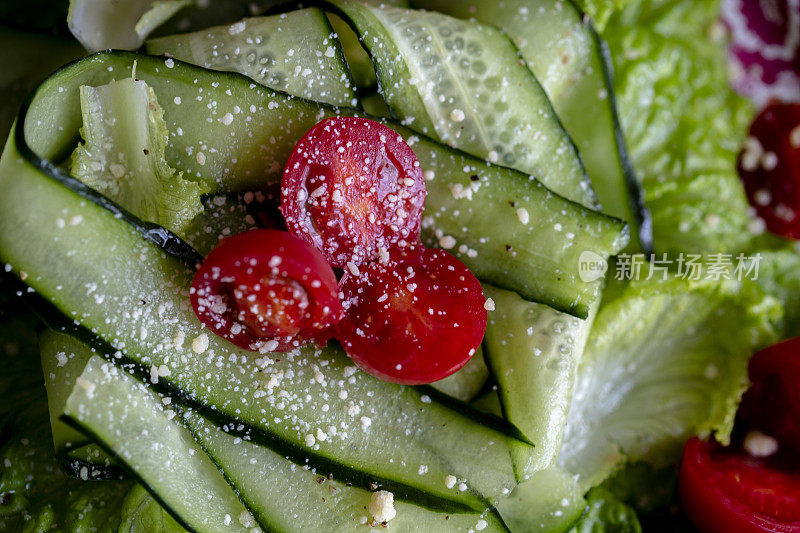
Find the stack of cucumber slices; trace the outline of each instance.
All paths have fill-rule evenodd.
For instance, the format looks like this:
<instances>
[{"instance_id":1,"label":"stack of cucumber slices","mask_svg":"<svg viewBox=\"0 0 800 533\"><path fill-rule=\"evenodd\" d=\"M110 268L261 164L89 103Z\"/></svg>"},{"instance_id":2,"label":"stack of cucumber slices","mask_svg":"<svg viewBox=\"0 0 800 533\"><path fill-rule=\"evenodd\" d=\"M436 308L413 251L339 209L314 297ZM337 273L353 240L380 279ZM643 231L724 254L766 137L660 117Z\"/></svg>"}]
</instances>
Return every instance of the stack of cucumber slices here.
<instances>
[{"instance_id":1,"label":"stack of cucumber slices","mask_svg":"<svg viewBox=\"0 0 800 533\"><path fill-rule=\"evenodd\" d=\"M615 385L613 365L638 365L645 348L609 335L590 336L594 322L612 331L620 321L637 321L631 309L659 313L681 304L689 318L674 327L706 327L713 339L696 334L677 349L664 349L664 366L696 352L702 363L725 360L717 371L736 385L693 395L684 403L701 410L655 431L655 441L706 430L730 433L731 417L721 411L741 394L748 351L774 337L776 302L758 293L671 282L651 294L640 288L617 288L604 304L605 275L586 276L580 267L586 260L608 265L614 255L651 251L650 220L619 129L608 50L588 18L569 1L504 0L390 2L329 0L310 8L283 7L221 26L201 27L192 2L156 2L125 35L127 48L136 47L154 26L185 8L190 32L171 34L163 28L136 51L102 50L63 66L37 88L20 109L0 161L0 260L8 280L47 323L39 343L55 452L64 471L88 481L134 478L166 513L156 531L355 531L377 526L393 531L567 531L593 514L585 495L624 463L648 457L644 436L612 431L615 410L650 386L603 390L604 406L591 405L592 378ZM461 371L431 386L411 387L381 381L357 369L336 342L276 354L242 350L204 328L190 306L188 292L196 267L223 237L266 225L286 161L298 140L319 121L336 116L369 117L393 129L411 146L423 169L427 190L421 237L426 246L444 248L470 268L493 303L481 349ZM88 46L106 49L120 32L90 0L73 0L70 26ZM744 326L724 348L710 348L727 316ZM728 311L695 317L691 312L717 299ZM659 314L640 325L658 339ZM579 375L582 359L597 375ZM639 528L634 515L624 527Z\"/></svg>"}]
</instances>

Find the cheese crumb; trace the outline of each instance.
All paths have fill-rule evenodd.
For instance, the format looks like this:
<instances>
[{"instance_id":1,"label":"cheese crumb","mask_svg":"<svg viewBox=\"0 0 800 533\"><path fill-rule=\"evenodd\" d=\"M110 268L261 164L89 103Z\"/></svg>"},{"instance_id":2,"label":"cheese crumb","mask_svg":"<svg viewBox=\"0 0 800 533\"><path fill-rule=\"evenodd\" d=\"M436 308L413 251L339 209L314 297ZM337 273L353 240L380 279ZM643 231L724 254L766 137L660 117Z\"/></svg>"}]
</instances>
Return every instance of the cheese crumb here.
<instances>
[{"instance_id":1,"label":"cheese crumb","mask_svg":"<svg viewBox=\"0 0 800 533\"><path fill-rule=\"evenodd\" d=\"M168 68L173 68L174 66L174 60L171 58L169 58L165 60L165 66Z\"/></svg>"},{"instance_id":2,"label":"cheese crumb","mask_svg":"<svg viewBox=\"0 0 800 533\"><path fill-rule=\"evenodd\" d=\"M202 334L194 338L192 342L192 351L197 354L205 352L209 345L209 339L206 334Z\"/></svg>"},{"instance_id":3,"label":"cheese crumb","mask_svg":"<svg viewBox=\"0 0 800 533\"><path fill-rule=\"evenodd\" d=\"M369 511L376 523L385 523L396 517L396 510L393 503L394 500L393 493L387 491L382 490L372 493L370 501Z\"/></svg>"},{"instance_id":4,"label":"cheese crumb","mask_svg":"<svg viewBox=\"0 0 800 533\"><path fill-rule=\"evenodd\" d=\"M453 122L461 122L465 120L465 115L464 111L458 108L451 110L450 117Z\"/></svg>"},{"instance_id":5,"label":"cheese crumb","mask_svg":"<svg viewBox=\"0 0 800 533\"><path fill-rule=\"evenodd\" d=\"M311 447L315 445L316 439L313 434L307 434L305 437L305 442L306 446Z\"/></svg>"},{"instance_id":6,"label":"cheese crumb","mask_svg":"<svg viewBox=\"0 0 800 533\"><path fill-rule=\"evenodd\" d=\"M457 481L456 477L452 475L449 475L445 477L445 485L448 489L452 489L455 485Z\"/></svg>"},{"instance_id":7,"label":"cheese crumb","mask_svg":"<svg viewBox=\"0 0 800 533\"><path fill-rule=\"evenodd\" d=\"M525 207L517 209L516 213L521 223L526 225L529 223L530 219L529 213Z\"/></svg>"},{"instance_id":8,"label":"cheese crumb","mask_svg":"<svg viewBox=\"0 0 800 533\"><path fill-rule=\"evenodd\" d=\"M226 126L230 125L233 121L233 116L232 114L228 112L223 116L221 120L222 124L226 125Z\"/></svg>"},{"instance_id":9,"label":"cheese crumb","mask_svg":"<svg viewBox=\"0 0 800 533\"><path fill-rule=\"evenodd\" d=\"M451 249L456 246L457 243L455 238L449 235L445 235L439 239L439 244L441 248L446 249Z\"/></svg>"},{"instance_id":10,"label":"cheese crumb","mask_svg":"<svg viewBox=\"0 0 800 533\"><path fill-rule=\"evenodd\" d=\"M743 445L745 449L751 456L761 458L770 456L774 454L778 451L778 443L776 439L759 431L750 431L745 437Z\"/></svg>"},{"instance_id":11,"label":"cheese crumb","mask_svg":"<svg viewBox=\"0 0 800 533\"><path fill-rule=\"evenodd\" d=\"M90 399L94 397L94 392L97 386L92 382L84 378L79 376L75 382L78 386L84 389L87 395Z\"/></svg>"},{"instance_id":12,"label":"cheese crumb","mask_svg":"<svg viewBox=\"0 0 800 533\"><path fill-rule=\"evenodd\" d=\"M488 311L494 311L495 309L495 303L493 299L491 298L487 298L484 304L484 309Z\"/></svg>"},{"instance_id":13,"label":"cheese crumb","mask_svg":"<svg viewBox=\"0 0 800 533\"><path fill-rule=\"evenodd\" d=\"M481 519L476 523L475 528L477 531L481 531L487 527L488 525L487 521L483 519Z\"/></svg>"},{"instance_id":14,"label":"cheese crumb","mask_svg":"<svg viewBox=\"0 0 800 533\"><path fill-rule=\"evenodd\" d=\"M206 159L206 158L203 152L198 152L196 156L196 160L198 164L202 166L205 165Z\"/></svg>"},{"instance_id":15,"label":"cheese crumb","mask_svg":"<svg viewBox=\"0 0 800 533\"><path fill-rule=\"evenodd\" d=\"M793 148L800 148L800 124L791 130L789 138L790 139L790 143Z\"/></svg>"},{"instance_id":16,"label":"cheese crumb","mask_svg":"<svg viewBox=\"0 0 800 533\"><path fill-rule=\"evenodd\" d=\"M254 518L251 513L245 510L240 513L238 519L240 524L245 527L253 527L258 526Z\"/></svg>"}]
</instances>

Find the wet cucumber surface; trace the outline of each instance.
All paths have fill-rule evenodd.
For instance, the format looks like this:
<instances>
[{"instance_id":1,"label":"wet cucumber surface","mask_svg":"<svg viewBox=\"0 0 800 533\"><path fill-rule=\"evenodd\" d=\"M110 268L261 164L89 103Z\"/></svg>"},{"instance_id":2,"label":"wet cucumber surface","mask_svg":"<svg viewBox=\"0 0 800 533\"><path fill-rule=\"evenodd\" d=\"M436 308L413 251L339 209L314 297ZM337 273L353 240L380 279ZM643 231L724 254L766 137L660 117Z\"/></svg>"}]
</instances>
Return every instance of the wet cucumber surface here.
<instances>
[{"instance_id":1,"label":"wet cucumber surface","mask_svg":"<svg viewBox=\"0 0 800 533\"><path fill-rule=\"evenodd\" d=\"M379 82L379 91L395 116L412 129L431 136L482 159L534 175L553 191L589 206L594 206L596 198L575 146L561 125L544 91L520 58L517 49L507 36L494 28L436 13L380 6L370 6L347 0L330 2L354 28L373 58Z\"/></svg>"},{"instance_id":2,"label":"wet cucumber surface","mask_svg":"<svg viewBox=\"0 0 800 533\"><path fill-rule=\"evenodd\" d=\"M472 0L453 2L446 0L414 0L414 7L433 10L464 19L471 19L503 29L516 44L527 64L543 87L560 119L578 147L604 212L628 221L632 228L631 249L652 247L648 213L643 205L643 194L630 162L617 115L613 82L613 69L605 42L598 36L591 21L569 0L556 2L551 0L506 0L500 4L492 1Z\"/></svg>"},{"instance_id":3,"label":"wet cucumber surface","mask_svg":"<svg viewBox=\"0 0 800 533\"><path fill-rule=\"evenodd\" d=\"M333 105L355 107L359 105L355 87L343 55L340 43L325 15L319 8L308 8L270 16L249 18L234 24L209 28L191 33L151 39L146 44L147 53L155 55L164 55L211 69L243 73L260 84L291 94Z\"/></svg>"}]
</instances>

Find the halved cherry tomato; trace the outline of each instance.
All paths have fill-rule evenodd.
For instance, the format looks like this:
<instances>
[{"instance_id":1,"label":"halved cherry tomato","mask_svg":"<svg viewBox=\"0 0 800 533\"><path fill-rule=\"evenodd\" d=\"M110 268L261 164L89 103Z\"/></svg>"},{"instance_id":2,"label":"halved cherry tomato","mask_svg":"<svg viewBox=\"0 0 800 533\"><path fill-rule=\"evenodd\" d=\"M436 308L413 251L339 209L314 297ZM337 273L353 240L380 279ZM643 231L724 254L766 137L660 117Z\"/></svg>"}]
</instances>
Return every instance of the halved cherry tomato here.
<instances>
[{"instance_id":1,"label":"halved cherry tomato","mask_svg":"<svg viewBox=\"0 0 800 533\"><path fill-rule=\"evenodd\" d=\"M750 202L771 232L789 238L800 239L800 105L777 103L767 107L760 113L751 126L749 136L739 157L739 172L742 179Z\"/></svg>"},{"instance_id":2,"label":"halved cherry tomato","mask_svg":"<svg viewBox=\"0 0 800 533\"><path fill-rule=\"evenodd\" d=\"M751 358L749 365L749 374L752 385L745 395L739 410L739 419L750 428L760 430L778 440L781 448L789 448L796 456L800 454L800 337L781 342L760 351Z\"/></svg>"},{"instance_id":3,"label":"halved cherry tomato","mask_svg":"<svg viewBox=\"0 0 800 533\"><path fill-rule=\"evenodd\" d=\"M331 327L343 316L335 275L320 253L300 239L286 232L262 229L245 232L225 239L209 254L196 273L190 292L191 303L196 314L211 331L247 350L288 351L308 339L323 343L330 337Z\"/></svg>"},{"instance_id":4,"label":"halved cherry tomato","mask_svg":"<svg viewBox=\"0 0 800 533\"><path fill-rule=\"evenodd\" d=\"M800 473L784 471L774 466L766 459L755 458L736 448L723 448L714 441L706 442L692 437L686 444L681 466L679 485L682 504L690 518L702 533L758 533L769 532L800 533Z\"/></svg>"},{"instance_id":5,"label":"halved cherry tomato","mask_svg":"<svg viewBox=\"0 0 800 533\"><path fill-rule=\"evenodd\" d=\"M337 327L337 336L354 362L365 371L384 380L411 385L429 383L445 378L464 366L475 352L483 337L487 322L486 300L478 280L458 259L441 250L429 250L419 246L394 248L384 262L376 262L346 271L340 284L346 315Z\"/></svg>"},{"instance_id":6,"label":"halved cherry tomato","mask_svg":"<svg viewBox=\"0 0 800 533\"><path fill-rule=\"evenodd\" d=\"M426 192L424 178L418 161L412 150L399 134L380 123L363 118L339 117L320 122L297 143L284 171L281 195L281 208L289 230L317 248L333 266L343 268L349 262L356 264L376 259L381 248L387 249L402 241L413 242L419 239L421 218Z\"/></svg>"}]
</instances>

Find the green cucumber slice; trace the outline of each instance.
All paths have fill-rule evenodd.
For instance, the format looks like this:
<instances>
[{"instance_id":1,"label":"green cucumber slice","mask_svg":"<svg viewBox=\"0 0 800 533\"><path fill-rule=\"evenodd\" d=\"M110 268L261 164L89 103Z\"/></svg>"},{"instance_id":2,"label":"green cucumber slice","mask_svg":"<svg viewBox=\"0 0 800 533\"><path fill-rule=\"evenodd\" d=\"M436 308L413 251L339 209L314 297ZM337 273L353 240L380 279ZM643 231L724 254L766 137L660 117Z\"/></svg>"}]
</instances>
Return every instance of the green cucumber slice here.
<instances>
[{"instance_id":1,"label":"green cucumber slice","mask_svg":"<svg viewBox=\"0 0 800 533\"><path fill-rule=\"evenodd\" d=\"M498 422L493 426L461 404L449 406L423 391L382 382L354 370L341 350L333 346L317 354L309 348L289 357L254 356L204 332L190 308L186 294L193 272L163 246L162 234L153 234L150 230L30 151L25 139L39 139L41 152L62 151L39 133L34 116L22 114L19 123L29 126L12 137L0 162L0 181L6 193L0 201L0 259L14 266L17 275L24 271L27 283L64 313L94 334L94 342L104 342L119 350L122 357L150 368L165 366L170 374L159 378L162 387L190 397L198 405L215 408L227 417L247 423L260 438L300 461L308 460L362 487L375 482L402 497L447 510L482 510L517 483L512 459L529 452L529 446L514 438ZM318 428L333 425L341 427L340 438L308 446L307 436ZM466 482L467 491L452 490L442 481L450 474ZM187 247L173 237L165 242L184 253ZM422 464L428 466L428 476L417 473ZM193 262L199 256L184 255ZM110 63L101 64L104 73Z\"/></svg>"},{"instance_id":2,"label":"green cucumber slice","mask_svg":"<svg viewBox=\"0 0 800 533\"><path fill-rule=\"evenodd\" d=\"M325 14L318 8L309 8L272 16L248 18L231 25L218 26L191 33L151 39L146 44L147 53L155 55L165 55L210 69L243 73L264 86L298 96L338 106L358 107L358 98L341 47Z\"/></svg>"},{"instance_id":3,"label":"green cucumber slice","mask_svg":"<svg viewBox=\"0 0 800 533\"><path fill-rule=\"evenodd\" d=\"M171 135L167 148L167 163L206 184L214 192L251 190L279 181L281 169L295 142L318 120L337 112L333 108L275 92L235 73L213 72L176 61L122 52L101 52L64 68L40 86L27 115L24 136L42 158L58 163L71 152L80 123L76 88L81 85L107 83L110 79L130 76L132 64L137 61L137 77L145 81L157 94ZM424 236L427 243L449 247L480 279L583 318L599 295L600 283L581 281L577 271L580 255L589 250L604 259L623 249L628 239L625 223L576 205L550 192L536 179L503 167L494 166L387 122L408 139L429 177ZM226 115L235 117L228 123Z\"/></svg>"},{"instance_id":4,"label":"green cucumber slice","mask_svg":"<svg viewBox=\"0 0 800 533\"><path fill-rule=\"evenodd\" d=\"M454 374L430 385L435 389L443 393L465 402L472 400L481 390L485 384L489 376L489 371L484 358L483 348L479 347L477 351L466 365Z\"/></svg>"},{"instance_id":5,"label":"green cucumber slice","mask_svg":"<svg viewBox=\"0 0 800 533\"><path fill-rule=\"evenodd\" d=\"M188 430L173 422L176 413L164 405L145 385L137 381L121 369L95 355L91 357L65 404L63 419L93 439L125 466L180 524L192 531L215 532L251 531L238 517L248 516L248 512L212 461L197 444Z\"/></svg>"},{"instance_id":6,"label":"green cucumber slice","mask_svg":"<svg viewBox=\"0 0 800 533\"><path fill-rule=\"evenodd\" d=\"M537 0L507 0L502 3L484 0L471 0L467 2L453 2L449 0L414 0L414 7L429 9L464 19L472 19L501 28L514 40L527 64L543 87L563 124L578 147L604 212L627 221L632 229L631 250L652 248L652 238L648 212L644 206L642 189L631 165L619 122L613 87L613 66L605 43L595 30L592 20L584 15L571 1Z\"/></svg>"},{"instance_id":7,"label":"green cucumber slice","mask_svg":"<svg viewBox=\"0 0 800 533\"><path fill-rule=\"evenodd\" d=\"M357 32L373 60L379 81L379 90L393 114L413 129L480 158L534 175L556 193L572 198L587 206L596 206L596 199L576 148L560 123L544 91L528 69L521 63L518 50L506 36L494 28L432 12L426 12L382 6L371 6L347 0L336 0L330 2Z\"/></svg>"},{"instance_id":8,"label":"green cucumber slice","mask_svg":"<svg viewBox=\"0 0 800 533\"><path fill-rule=\"evenodd\" d=\"M255 194L251 193L246 197L250 200L250 204L240 195L221 195L209 196L203 200L204 209L190 223L184 233L187 243L204 256L217 246L222 238L259 227L256 219L248 212L248 208L254 201Z\"/></svg>"},{"instance_id":9,"label":"green cucumber slice","mask_svg":"<svg viewBox=\"0 0 800 533\"><path fill-rule=\"evenodd\" d=\"M538 470L546 468L554 463L560 450L578 364L590 327L589 323L539 304L528 302L513 293L484 285L484 293L495 302L495 310L489 313L484 345L487 362L498 386L498 393L504 417L518 428L535 446L534 460Z\"/></svg>"},{"instance_id":10,"label":"green cucumber slice","mask_svg":"<svg viewBox=\"0 0 800 533\"><path fill-rule=\"evenodd\" d=\"M308 468L296 465L270 449L250 442L245 434L240 436L228 425L228 433L208 419L189 409L180 411L182 418L199 443L219 466L258 520L271 531L296 531L345 532L366 524L374 524L369 511L370 491L353 487ZM451 530L455 531L480 530L498 532L508 531L495 512L488 510L481 514L449 514L445 512L428 510L396 499L394 505L397 515L385 527L394 532L436 531Z\"/></svg>"},{"instance_id":11,"label":"green cucumber slice","mask_svg":"<svg viewBox=\"0 0 800 533\"><path fill-rule=\"evenodd\" d=\"M342 45L345 57L357 86L363 89L373 88L377 82L374 68L371 59L362 46L357 35L352 30L346 22L333 13L327 13L328 17ZM398 7L410 7L408 0L364 0L364 2L374 6L384 4Z\"/></svg>"},{"instance_id":12,"label":"green cucumber slice","mask_svg":"<svg viewBox=\"0 0 800 533\"><path fill-rule=\"evenodd\" d=\"M497 510L509 529L514 533L521 532L561 533L567 531L580 519L586 508L586 502L575 476L555 466L536 473L528 480L518 486L509 497L499 503Z\"/></svg>"},{"instance_id":13,"label":"green cucumber slice","mask_svg":"<svg viewBox=\"0 0 800 533\"><path fill-rule=\"evenodd\" d=\"M105 405L115 406L107 412L114 413L118 404L126 403L132 396L146 400L133 408L141 410L146 421L156 420L155 426L167 427L186 436L186 428L206 452L253 514L256 521L269 531L348 531L372 520L369 514L370 492L321 475L306 466L298 466L276 452L251 442L246 432L237 432L235 423L219 426L193 409L183 406L177 398L167 405L181 417L170 417L171 426L164 423L164 415L173 416L164 410L162 398L151 390L144 391L142 385L133 379L110 372L102 378L119 381L107 387ZM506 528L493 511L477 514L452 514L427 510L413 504L396 500L394 504L398 515L389 524L393 531L436 531L445 528L463 531L480 528L493 532L507 532ZM69 363L86 367L93 355L90 347L67 335L47 331L50 342L60 346L69 346L74 353ZM189 454L195 447L181 439L174 448L160 450L159 454ZM138 461L139 447L132 452ZM74 380L68 387L72 391Z\"/></svg>"}]
</instances>

